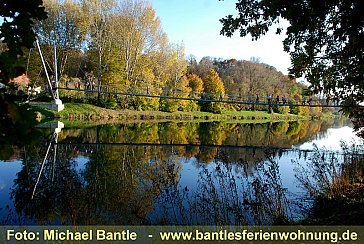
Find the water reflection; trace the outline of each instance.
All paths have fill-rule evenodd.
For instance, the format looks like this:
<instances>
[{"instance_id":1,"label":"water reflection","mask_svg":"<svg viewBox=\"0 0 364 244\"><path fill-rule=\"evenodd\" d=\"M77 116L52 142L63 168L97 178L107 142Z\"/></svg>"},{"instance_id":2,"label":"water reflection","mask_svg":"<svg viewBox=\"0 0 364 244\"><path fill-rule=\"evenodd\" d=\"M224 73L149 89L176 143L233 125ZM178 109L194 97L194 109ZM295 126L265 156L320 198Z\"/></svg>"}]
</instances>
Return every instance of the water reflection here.
<instances>
[{"instance_id":1,"label":"water reflection","mask_svg":"<svg viewBox=\"0 0 364 244\"><path fill-rule=\"evenodd\" d=\"M326 131L325 136L324 138L318 136L318 137L311 141L303 144L298 147L302 150L313 150L317 147L319 149L324 149L334 151L338 151L342 150L342 145L343 143L350 144L360 144L361 140L363 140L358 137L353 137L352 132L353 129L348 126L344 126L340 128L331 128Z\"/></svg>"},{"instance_id":2,"label":"water reflection","mask_svg":"<svg viewBox=\"0 0 364 244\"><path fill-rule=\"evenodd\" d=\"M307 217L303 223L313 225L364 225L364 218L363 203L364 169L363 165L364 159L364 143L355 143L351 144L343 141L340 151L329 151L320 149L316 146L310 155L309 160L302 162L295 160L293 162L295 166L296 177L306 194L306 198L310 204L307 213ZM340 127L337 132L342 131Z\"/></svg>"},{"instance_id":3,"label":"water reflection","mask_svg":"<svg viewBox=\"0 0 364 244\"><path fill-rule=\"evenodd\" d=\"M57 122L49 123L49 127L50 127L52 131L50 140L49 140L46 152L41 165L38 175L37 180L34 186L31 199L33 200L40 178L42 175L44 166L49 156L50 150L53 145L53 160L48 160L52 162L52 182L54 177L55 171L54 171L57 155L58 133L59 134L64 127L64 123L58 121Z\"/></svg>"},{"instance_id":4,"label":"water reflection","mask_svg":"<svg viewBox=\"0 0 364 244\"><path fill-rule=\"evenodd\" d=\"M285 196L285 192L281 184L279 176L277 163L273 161L262 163L257 165L255 174L249 176L246 171L244 165L234 165L218 161L212 165L201 165L195 188L191 189L183 184L172 186L162 191L155 204L154 210L149 216L152 224L160 224L217 225L256 225L286 223L289 217L288 206Z\"/></svg>"},{"instance_id":5,"label":"water reflection","mask_svg":"<svg viewBox=\"0 0 364 244\"><path fill-rule=\"evenodd\" d=\"M0 211L7 212L0 219L1 224L37 224L98 225L142 225L149 224L216 225L265 225L286 223L293 217L290 193L281 176L292 172L282 172L281 158L298 157L296 152L288 151L292 146L312 139L316 134L329 126L319 121L309 122L274 123L253 125L247 124L202 123L179 123L113 125L76 129L65 129L55 134L50 131L43 131L43 139L23 147L20 153L22 167L14 180L11 194L14 204L14 209Z\"/></svg>"}]
</instances>

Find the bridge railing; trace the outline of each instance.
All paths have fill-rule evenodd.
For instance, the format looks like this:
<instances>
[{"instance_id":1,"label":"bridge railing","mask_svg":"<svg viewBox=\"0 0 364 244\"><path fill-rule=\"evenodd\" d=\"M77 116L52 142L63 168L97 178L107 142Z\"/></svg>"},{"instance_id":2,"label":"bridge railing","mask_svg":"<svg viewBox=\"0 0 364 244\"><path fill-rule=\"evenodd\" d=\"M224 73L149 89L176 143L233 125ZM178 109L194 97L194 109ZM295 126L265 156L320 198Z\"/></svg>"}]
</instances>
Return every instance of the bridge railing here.
<instances>
[{"instance_id":1,"label":"bridge railing","mask_svg":"<svg viewBox=\"0 0 364 244\"><path fill-rule=\"evenodd\" d=\"M290 106L339 106L338 102L333 100L314 98L311 99L307 98L298 99L300 98L286 97L285 101L281 95L277 101L277 97L268 99L268 96L260 96L258 102L255 96L242 96L238 94L212 94L200 92L187 92L175 89L150 89L147 87L140 87L125 89L125 87L118 86L89 84L82 83L81 86L75 87L64 87L60 86L59 89L63 90L76 91L83 94L86 98L95 97L99 91L103 98L113 96L117 99L121 99L121 96L126 96L135 97L140 96L171 99L184 99L202 101L210 101L243 104L269 105Z\"/></svg>"}]
</instances>

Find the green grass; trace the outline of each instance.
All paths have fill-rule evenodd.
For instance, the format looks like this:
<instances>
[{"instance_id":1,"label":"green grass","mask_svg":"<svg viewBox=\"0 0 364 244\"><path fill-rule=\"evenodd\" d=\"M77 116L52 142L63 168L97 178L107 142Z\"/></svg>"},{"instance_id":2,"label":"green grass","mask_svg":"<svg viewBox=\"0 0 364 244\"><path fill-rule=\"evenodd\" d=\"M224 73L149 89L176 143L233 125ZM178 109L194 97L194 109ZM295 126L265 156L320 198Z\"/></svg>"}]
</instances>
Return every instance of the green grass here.
<instances>
[{"instance_id":1,"label":"green grass","mask_svg":"<svg viewBox=\"0 0 364 244\"><path fill-rule=\"evenodd\" d=\"M326 113L322 113L321 116L323 118L333 118L339 116L329 112L324 112Z\"/></svg>"},{"instance_id":2,"label":"green grass","mask_svg":"<svg viewBox=\"0 0 364 244\"><path fill-rule=\"evenodd\" d=\"M272 115L270 114L266 111L227 111L223 113L227 115L237 116L241 115L246 116L254 116L265 117L263 116L269 117Z\"/></svg>"},{"instance_id":3,"label":"green grass","mask_svg":"<svg viewBox=\"0 0 364 244\"><path fill-rule=\"evenodd\" d=\"M68 103L66 104L65 105L65 109L57 113L61 117L67 117L71 114L79 114L87 116L87 115L98 114L101 112L103 112L104 109L101 108L90 104L74 103Z\"/></svg>"},{"instance_id":4,"label":"green grass","mask_svg":"<svg viewBox=\"0 0 364 244\"><path fill-rule=\"evenodd\" d=\"M88 120L94 121L111 120L114 122L118 121L123 122L136 121L140 120L145 121L179 121L192 120L197 122L206 121L218 121L246 123L250 122L260 123L272 121L278 121L297 120L308 119L308 117L289 114L285 115L281 114L270 114L265 111L227 111L221 114L215 114L207 112L196 111L192 112L176 112L172 113L157 111L146 111L124 110L114 110L102 108L91 104L75 103L66 103L64 111L56 112L48 109L33 107L32 109L43 114L42 118L60 118L64 120L69 120L74 121L79 120L83 121Z\"/></svg>"}]
</instances>

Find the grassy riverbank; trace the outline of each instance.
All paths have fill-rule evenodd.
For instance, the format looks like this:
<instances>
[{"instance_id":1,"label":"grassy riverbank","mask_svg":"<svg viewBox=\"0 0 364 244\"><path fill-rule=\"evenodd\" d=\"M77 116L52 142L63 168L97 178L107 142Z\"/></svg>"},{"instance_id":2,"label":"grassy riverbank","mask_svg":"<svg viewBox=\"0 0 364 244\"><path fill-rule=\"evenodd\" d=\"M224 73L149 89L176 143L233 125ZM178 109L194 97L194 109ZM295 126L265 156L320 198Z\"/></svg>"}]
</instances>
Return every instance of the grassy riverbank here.
<instances>
[{"instance_id":1,"label":"grassy riverbank","mask_svg":"<svg viewBox=\"0 0 364 244\"><path fill-rule=\"evenodd\" d=\"M325 194L318 196L314 201L314 205L309 214L307 218L299 222L298 224L309 225L364 225L364 183L351 184L348 188L333 196L329 196Z\"/></svg>"},{"instance_id":2,"label":"grassy riverbank","mask_svg":"<svg viewBox=\"0 0 364 244\"><path fill-rule=\"evenodd\" d=\"M87 120L94 121L102 120L133 121L143 120L152 121L223 121L230 122L228 121L241 122L259 122L282 121L306 120L312 118L308 116L301 116L289 114L279 114L275 113L271 114L265 111L227 111L221 114L216 114L205 112L175 112L171 113L158 111L146 111L124 110L114 110L98 107L90 104L72 103L66 103L64 111L56 112L48 109L32 106L31 109L41 114L42 118L48 120L56 118L73 121L78 120L83 121Z\"/></svg>"}]
</instances>

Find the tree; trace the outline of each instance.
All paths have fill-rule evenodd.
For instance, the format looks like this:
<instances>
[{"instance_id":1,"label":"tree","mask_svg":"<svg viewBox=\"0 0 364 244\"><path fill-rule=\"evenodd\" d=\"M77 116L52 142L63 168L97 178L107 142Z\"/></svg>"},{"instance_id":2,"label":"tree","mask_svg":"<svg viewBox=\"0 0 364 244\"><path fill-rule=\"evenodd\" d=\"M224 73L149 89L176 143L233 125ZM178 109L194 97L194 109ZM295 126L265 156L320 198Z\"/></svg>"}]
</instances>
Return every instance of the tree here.
<instances>
[{"instance_id":1,"label":"tree","mask_svg":"<svg viewBox=\"0 0 364 244\"><path fill-rule=\"evenodd\" d=\"M170 78L171 76L170 71L173 60L172 54L173 52L173 48L170 44L166 33L164 33L161 37L159 45L159 50L155 51L151 53L151 60L153 64L153 72L155 75L155 80L154 82L156 86L163 87Z\"/></svg>"},{"instance_id":2,"label":"tree","mask_svg":"<svg viewBox=\"0 0 364 244\"><path fill-rule=\"evenodd\" d=\"M198 64L195 56L191 54L187 57L188 63L188 69L187 73L190 74L197 74L198 72Z\"/></svg>"},{"instance_id":3,"label":"tree","mask_svg":"<svg viewBox=\"0 0 364 244\"><path fill-rule=\"evenodd\" d=\"M6 82L17 74L16 69L20 66L24 66L22 59L17 57L23 55L23 48L31 48L35 40L35 34L33 30L34 21L46 19L47 15L44 8L42 5L42 0L34 0L30 1L20 0L2 0L0 4L0 20L2 23L0 27L0 39L2 42L7 44L7 50L0 53L0 78L2 82Z\"/></svg>"},{"instance_id":4,"label":"tree","mask_svg":"<svg viewBox=\"0 0 364 244\"><path fill-rule=\"evenodd\" d=\"M203 90L203 82L201 78L195 74L191 74L187 75L187 77L189 84L188 86L192 89L192 92L199 93L201 93Z\"/></svg>"},{"instance_id":5,"label":"tree","mask_svg":"<svg viewBox=\"0 0 364 244\"><path fill-rule=\"evenodd\" d=\"M214 100L221 99L225 93L225 90L224 85L217 72L213 69L211 69L207 74L203 84L205 96L206 99L212 99ZM218 102L207 102L209 103L205 103L201 106L204 111L216 113L220 113L223 111L224 105Z\"/></svg>"},{"instance_id":6,"label":"tree","mask_svg":"<svg viewBox=\"0 0 364 244\"><path fill-rule=\"evenodd\" d=\"M81 16L81 7L79 4L69 1L61 2L57 0L44 0L44 6L48 14L47 20L37 21L34 29L38 35L38 39L41 45L48 68L48 69L53 71L54 65L54 60L53 55L45 55L53 53L53 47L55 44L57 49L58 69L60 75L62 75L67 65L68 60L73 56L78 56L84 44L84 35L80 27L82 19Z\"/></svg>"},{"instance_id":7,"label":"tree","mask_svg":"<svg viewBox=\"0 0 364 244\"><path fill-rule=\"evenodd\" d=\"M171 95L175 97L181 98L185 98L189 96L189 92L191 92L191 88L189 86L189 81L185 75L187 71L187 62L185 59L184 47L183 44L173 46L170 51L171 55L168 63L170 66L169 68L170 80L166 82L165 90L167 91L167 95ZM164 111L173 112L178 110L183 111L187 110L188 105L190 101L183 100L161 99L161 110Z\"/></svg>"},{"instance_id":8,"label":"tree","mask_svg":"<svg viewBox=\"0 0 364 244\"><path fill-rule=\"evenodd\" d=\"M171 88L174 90L178 89L177 86L178 82L180 81L181 77L185 75L187 71L187 61L185 60L184 45L182 44L180 45L175 45L177 46L173 49L172 56L172 64L170 72L171 74L171 79L173 87Z\"/></svg>"},{"instance_id":9,"label":"tree","mask_svg":"<svg viewBox=\"0 0 364 244\"><path fill-rule=\"evenodd\" d=\"M284 50L290 54L292 66L289 73L298 77L304 76L311 84L310 88L315 92L322 92L329 96L334 96L344 101L350 99L355 102L342 103L357 107L364 99L364 44L364 23L363 19L364 3L359 0L329 0L317 1L309 0L287 1L283 0L271 1L250 0L236 2L236 8L239 13L237 17L229 15L219 21L223 24L221 34L230 37L237 29L242 37L249 35L255 40L267 33L270 28L279 23L281 19L287 20L289 24L286 32L287 36L283 42ZM282 33L282 28L278 27L276 33Z\"/></svg>"},{"instance_id":10,"label":"tree","mask_svg":"<svg viewBox=\"0 0 364 244\"><path fill-rule=\"evenodd\" d=\"M154 10L148 1L142 0L134 1L130 0L120 2L116 9L116 12L112 14L111 22L112 42L113 57L123 64L123 84L119 84L128 89L132 88L132 91L136 93L147 93L153 95L157 95L161 94L166 82L170 81L174 84L178 83L178 79L184 75L187 65L184 59L183 46L174 47L168 43L168 39L161 27L160 20L156 15ZM158 100L153 98L141 97L135 97L133 100L133 107L140 109L158 109Z\"/></svg>"},{"instance_id":11,"label":"tree","mask_svg":"<svg viewBox=\"0 0 364 244\"><path fill-rule=\"evenodd\" d=\"M201 59L198 65L198 69L196 74L202 78L203 79L205 79L206 75L208 74L210 70L214 68L213 58L208 56L206 56Z\"/></svg>"},{"instance_id":12,"label":"tree","mask_svg":"<svg viewBox=\"0 0 364 244\"><path fill-rule=\"evenodd\" d=\"M204 88L204 92L208 94L219 95L223 95L225 94L225 90L224 85L217 72L213 69L211 69L207 74L203 84Z\"/></svg>"},{"instance_id":13,"label":"tree","mask_svg":"<svg viewBox=\"0 0 364 244\"><path fill-rule=\"evenodd\" d=\"M106 56L111 53L108 49L111 45L110 46L111 39L110 14L114 11L116 4L117 4L115 0L82 0L82 10L83 28L85 35L89 37L90 41L89 50L93 57L97 56L97 60L98 61L94 62L98 64L97 74L98 86L98 94L97 99L100 104L101 79L105 62Z\"/></svg>"},{"instance_id":14,"label":"tree","mask_svg":"<svg viewBox=\"0 0 364 244\"><path fill-rule=\"evenodd\" d=\"M192 110L187 108L190 106L188 105L193 101L189 101L180 99L161 99L161 111L162 111L170 112ZM176 82L176 86L173 87L174 91L170 94L174 96L172 97L183 98L187 98L192 89L188 86L189 82L186 76L184 76L179 78L177 84Z\"/></svg>"},{"instance_id":15,"label":"tree","mask_svg":"<svg viewBox=\"0 0 364 244\"><path fill-rule=\"evenodd\" d=\"M144 68L149 68L147 63L144 63L144 59L145 55L150 55L158 51L161 46L163 46L165 37L161 27L160 21L149 2L142 0L133 1L129 0L124 0L119 8L117 16L113 23L114 30L116 39L114 41L118 47L120 57L125 64L125 79L132 82L136 88L138 86L137 81L142 80L143 72Z\"/></svg>"}]
</instances>

